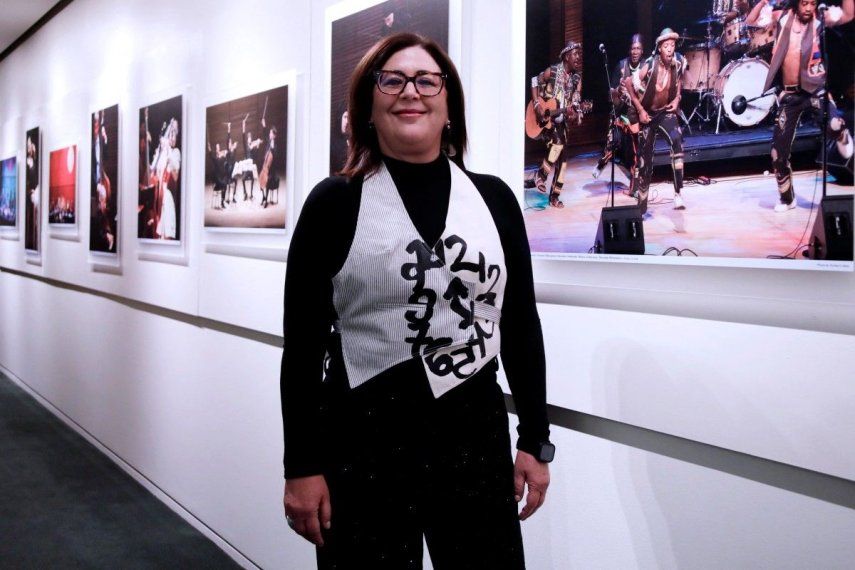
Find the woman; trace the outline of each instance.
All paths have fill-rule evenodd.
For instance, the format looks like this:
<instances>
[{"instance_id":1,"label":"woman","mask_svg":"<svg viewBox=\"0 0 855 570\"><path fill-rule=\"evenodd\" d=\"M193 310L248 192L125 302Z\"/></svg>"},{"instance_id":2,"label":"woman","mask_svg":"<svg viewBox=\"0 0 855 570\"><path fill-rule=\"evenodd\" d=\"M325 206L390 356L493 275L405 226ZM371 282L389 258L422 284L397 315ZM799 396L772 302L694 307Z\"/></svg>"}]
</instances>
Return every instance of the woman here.
<instances>
[{"instance_id":1,"label":"woman","mask_svg":"<svg viewBox=\"0 0 855 570\"><path fill-rule=\"evenodd\" d=\"M281 380L285 450L285 511L290 527L317 545L319 568L421 568L423 536L435 568L524 568L519 522L542 505L549 480L550 443L545 401L545 369L540 324L536 313L528 245L520 209L510 189L497 178L462 171L462 155L466 145L463 96L458 75L448 56L433 42L412 34L396 34L380 40L363 58L352 75L349 108L351 140L343 177L331 177L318 184L307 199L292 238L285 289L285 341ZM496 382L497 354L501 354L520 420L517 461L512 463L504 397ZM516 509L527 485L526 504L519 515Z\"/></svg>"}]
</instances>

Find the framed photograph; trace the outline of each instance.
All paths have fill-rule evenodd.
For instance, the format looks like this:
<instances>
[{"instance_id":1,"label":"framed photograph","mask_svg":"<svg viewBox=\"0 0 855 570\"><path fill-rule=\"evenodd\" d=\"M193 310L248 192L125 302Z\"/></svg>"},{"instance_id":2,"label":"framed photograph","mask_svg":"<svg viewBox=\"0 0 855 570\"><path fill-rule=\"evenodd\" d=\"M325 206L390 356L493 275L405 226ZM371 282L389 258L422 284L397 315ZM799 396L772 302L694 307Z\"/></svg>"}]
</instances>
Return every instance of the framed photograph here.
<instances>
[{"instance_id":1,"label":"framed photograph","mask_svg":"<svg viewBox=\"0 0 855 570\"><path fill-rule=\"evenodd\" d=\"M26 132L25 143L25 218L24 222L25 242L25 250L36 254L40 252L40 237L41 167L41 130L37 127Z\"/></svg>"},{"instance_id":2,"label":"framed photograph","mask_svg":"<svg viewBox=\"0 0 855 570\"><path fill-rule=\"evenodd\" d=\"M91 157L89 187L90 185L90 216L89 249L92 253L115 256L119 250L119 191L120 182L118 174L119 154L119 108L117 104L107 108L96 111L91 114Z\"/></svg>"},{"instance_id":3,"label":"framed photograph","mask_svg":"<svg viewBox=\"0 0 855 570\"><path fill-rule=\"evenodd\" d=\"M48 221L51 226L76 226L77 219L77 145L72 145L49 152L49 163Z\"/></svg>"},{"instance_id":4,"label":"framed photograph","mask_svg":"<svg viewBox=\"0 0 855 570\"><path fill-rule=\"evenodd\" d=\"M708 3L672 2L664 12L653 5L626 0L603 3L526 0L525 29L525 75L517 79L526 104L517 111L520 122L525 121L524 163L518 178L531 250L536 257L590 261L852 271L853 202L852 137L839 127L828 143L828 177L823 176L820 97L794 120L781 119L785 105L794 114L794 99L781 96L772 58L775 20L783 12L762 9L754 25L745 27L743 17L707 19ZM855 79L848 46L830 39L828 81L833 118L841 118L854 107L850 88ZM712 40L701 42L711 29ZM649 90L653 76L660 81Z\"/></svg>"},{"instance_id":5,"label":"framed photograph","mask_svg":"<svg viewBox=\"0 0 855 570\"><path fill-rule=\"evenodd\" d=\"M204 203L204 226L208 229L276 230L280 232L286 230L288 197L287 188L289 88L286 85L211 106L206 109L206 152Z\"/></svg>"},{"instance_id":6,"label":"framed photograph","mask_svg":"<svg viewBox=\"0 0 855 570\"><path fill-rule=\"evenodd\" d=\"M348 152L348 135L347 96L350 86L350 75L362 57L372 45L382 38L397 32L414 32L430 38L448 52L449 46L449 0L389 0L381 2L349 1L338 4L326 10L329 23L330 53L329 61L330 107L329 139L330 143L329 172L335 175L343 166Z\"/></svg>"},{"instance_id":7,"label":"framed photograph","mask_svg":"<svg viewBox=\"0 0 855 570\"><path fill-rule=\"evenodd\" d=\"M0 161L0 228L8 228L17 226L18 209L18 182L17 157L11 157Z\"/></svg>"},{"instance_id":8,"label":"framed photograph","mask_svg":"<svg viewBox=\"0 0 855 570\"><path fill-rule=\"evenodd\" d=\"M152 242L171 242L177 244L182 240L183 200L183 176L182 163L183 141L183 96L180 95L139 109L139 123L138 230L137 235L140 240Z\"/></svg>"}]
</instances>

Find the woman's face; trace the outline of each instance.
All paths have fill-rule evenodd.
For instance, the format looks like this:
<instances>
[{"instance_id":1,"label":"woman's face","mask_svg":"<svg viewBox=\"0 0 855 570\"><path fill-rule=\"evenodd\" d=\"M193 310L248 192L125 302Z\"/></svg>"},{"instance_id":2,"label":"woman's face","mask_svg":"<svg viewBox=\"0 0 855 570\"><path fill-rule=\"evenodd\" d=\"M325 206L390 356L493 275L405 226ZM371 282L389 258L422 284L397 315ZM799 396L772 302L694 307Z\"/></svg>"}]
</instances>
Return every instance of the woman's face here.
<instances>
[{"instance_id":1,"label":"woman's face","mask_svg":"<svg viewBox=\"0 0 855 570\"><path fill-rule=\"evenodd\" d=\"M383 94L375 84L373 92L372 120L376 130L381 151L386 155L397 159L423 163L436 159L440 152L442 133L448 119L447 92L444 86L438 95L427 97L420 95L416 90L413 82L408 82L402 92L397 95ZM409 77L414 76L421 72L441 72L439 65L423 47L413 46L396 52L387 60L381 69L399 71Z\"/></svg>"}]
</instances>

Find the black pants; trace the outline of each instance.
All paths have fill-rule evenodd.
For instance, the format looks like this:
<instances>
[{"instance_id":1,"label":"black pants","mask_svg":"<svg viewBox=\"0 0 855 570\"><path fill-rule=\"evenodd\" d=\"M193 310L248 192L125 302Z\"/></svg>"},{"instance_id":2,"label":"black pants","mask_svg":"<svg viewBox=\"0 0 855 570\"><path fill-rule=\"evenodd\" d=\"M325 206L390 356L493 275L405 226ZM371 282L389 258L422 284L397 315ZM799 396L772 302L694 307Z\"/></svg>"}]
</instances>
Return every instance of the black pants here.
<instances>
[{"instance_id":1,"label":"black pants","mask_svg":"<svg viewBox=\"0 0 855 570\"><path fill-rule=\"evenodd\" d=\"M655 141L658 133L664 135L668 141L671 151L671 156L675 194L679 194L683 185L683 146L682 135L678 117L675 113L662 111L652 115L649 123L642 125L639 135L639 147L635 182L632 189L637 192L642 213L646 213L650 182L653 171L653 158Z\"/></svg>"},{"instance_id":2,"label":"black pants","mask_svg":"<svg viewBox=\"0 0 855 570\"><path fill-rule=\"evenodd\" d=\"M812 96L803 90L794 92L782 92L778 102L778 110L773 133L773 139L771 155L781 203L788 204L792 203L795 197L792 182L792 170L790 162L792 146L797 126L803 113L807 111L814 115L817 120L821 120L821 98ZM830 98L828 103L829 119L838 116L837 107ZM828 131L829 140L836 138L840 133L842 126L835 131L829 124Z\"/></svg>"},{"instance_id":3,"label":"black pants","mask_svg":"<svg viewBox=\"0 0 855 570\"><path fill-rule=\"evenodd\" d=\"M331 464L325 475L330 490L332 514L331 529L324 532L325 546L317 549L319 569L421 569L424 535L434 567L438 570L475 568L506 569L525 568L517 506L513 498L513 469L504 396L496 383L493 365L441 397L434 399L415 360L395 369L410 367L411 374L395 374L379 377L352 391L342 390L330 406Z\"/></svg>"}]
</instances>

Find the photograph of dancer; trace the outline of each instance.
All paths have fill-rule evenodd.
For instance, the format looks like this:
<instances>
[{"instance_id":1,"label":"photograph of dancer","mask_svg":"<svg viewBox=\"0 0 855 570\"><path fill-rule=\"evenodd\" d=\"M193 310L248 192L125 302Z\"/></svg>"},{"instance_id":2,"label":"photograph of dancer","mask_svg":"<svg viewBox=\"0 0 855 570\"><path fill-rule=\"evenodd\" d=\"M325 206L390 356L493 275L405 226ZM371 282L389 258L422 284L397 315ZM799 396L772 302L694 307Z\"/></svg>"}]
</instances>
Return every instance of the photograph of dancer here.
<instances>
[{"instance_id":1,"label":"photograph of dancer","mask_svg":"<svg viewBox=\"0 0 855 570\"><path fill-rule=\"evenodd\" d=\"M393 33L410 32L417 33L433 40L444 49L448 51L449 15L449 0L386 0L332 22L331 38L330 85L330 174L338 173L344 166L348 148L348 133L346 112L350 75L360 58L376 41Z\"/></svg>"},{"instance_id":2,"label":"photograph of dancer","mask_svg":"<svg viewBox=\"0 0 855 570\"><path fill-rule=\"evenodd\" d=\"M182 149L181 126L183 114L183 96L179 96L140 109L139 158L138 238L144 239L181 241L182 182L181 173Z\"/></svg>"},{"instance_id":3,"label":"photograph of dancer","mask_svg":"<svg viewBox=\"0 0 855 570\"><path fill-rule=\"evenodd\" d=\"M91 149L90 204L90 252L116 253L118 249L118 224L119 220L118 201L118 146L119 142L118 131L118 105L97 111L92 114Z\"/></svg>"},{"instance_id":4,"label":"photograph of dancer","mask_svg":"<svg viewBox=\"0 0 855 570\"><path fill-rule=\"evenodd\" d=\"M37 127L27 131L25 147L26 151L25 168L25 249L37 253L40 249L40 203L41 199L40 192L40 172L41 146L40 129Z\"/></svg>"},{"instance_id":5,"label":"photograph of dancer","mask_svg":"<svg viewBox=\"0 0 855 570\"><path fill-rule=\"evenodd\" d=\"M205 227L285 229L287 215L287 180L286 176L287 150L288 85L208 107L206 113Z\"/></svg>"}]
</instances>

